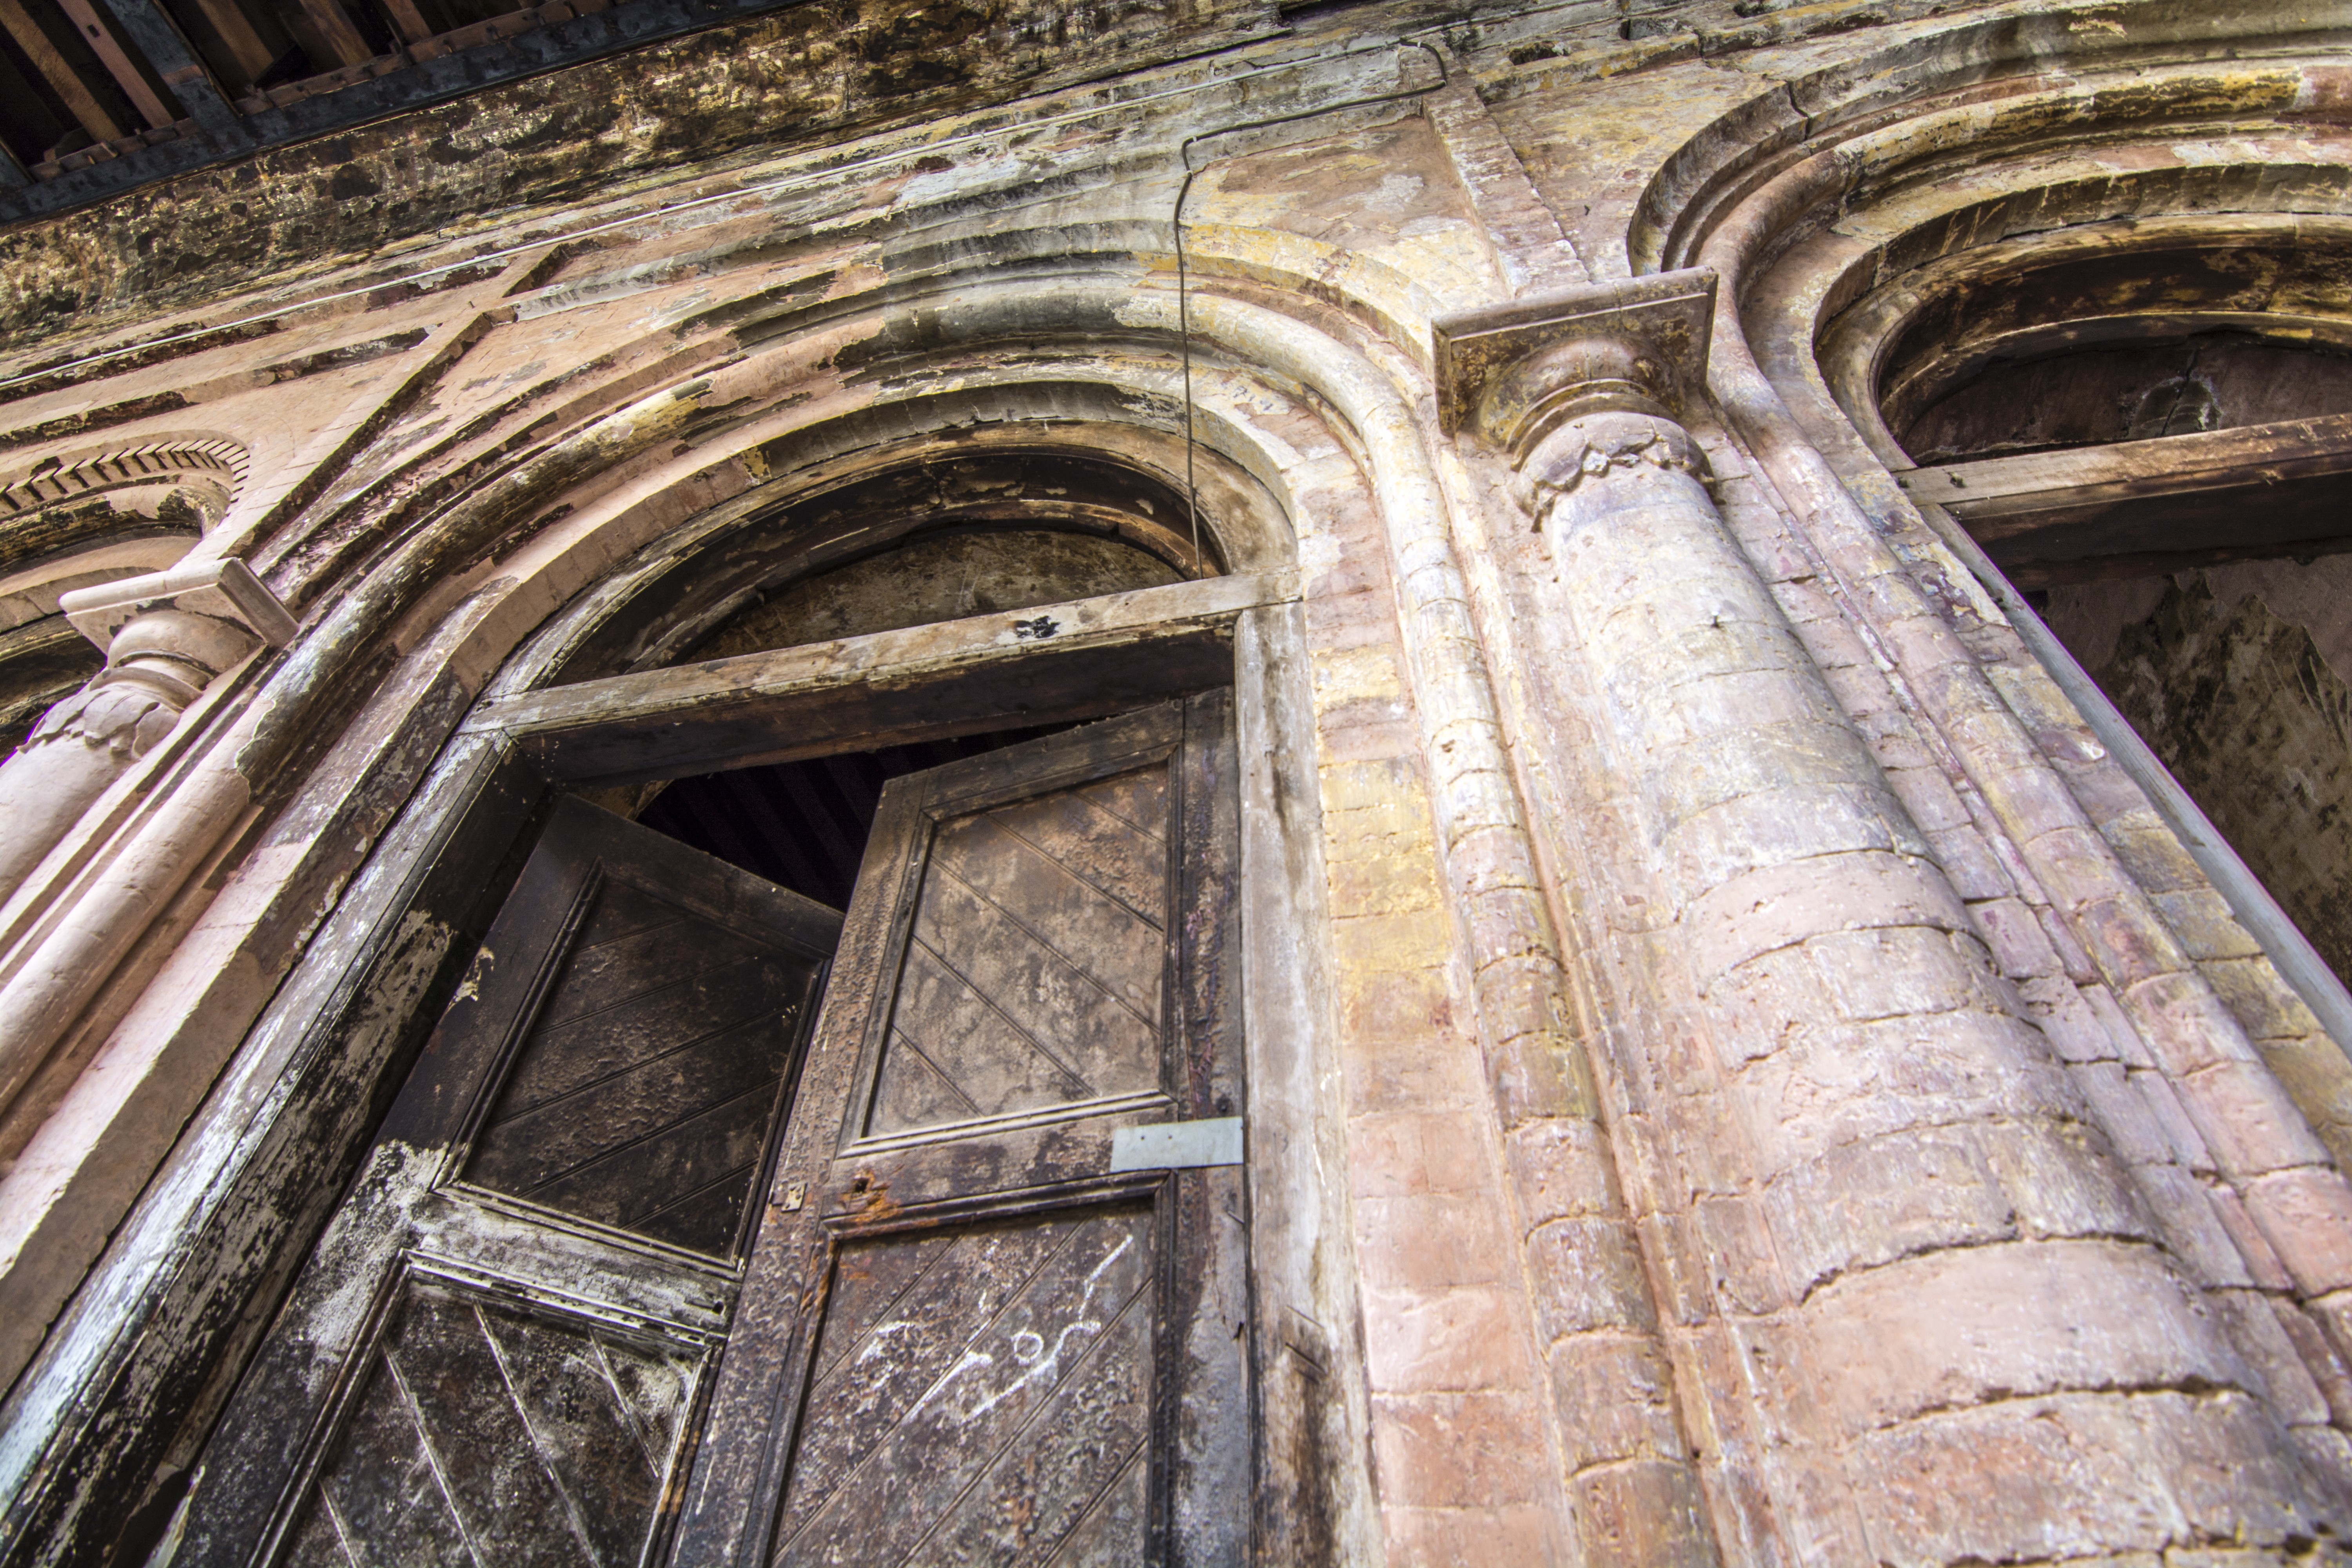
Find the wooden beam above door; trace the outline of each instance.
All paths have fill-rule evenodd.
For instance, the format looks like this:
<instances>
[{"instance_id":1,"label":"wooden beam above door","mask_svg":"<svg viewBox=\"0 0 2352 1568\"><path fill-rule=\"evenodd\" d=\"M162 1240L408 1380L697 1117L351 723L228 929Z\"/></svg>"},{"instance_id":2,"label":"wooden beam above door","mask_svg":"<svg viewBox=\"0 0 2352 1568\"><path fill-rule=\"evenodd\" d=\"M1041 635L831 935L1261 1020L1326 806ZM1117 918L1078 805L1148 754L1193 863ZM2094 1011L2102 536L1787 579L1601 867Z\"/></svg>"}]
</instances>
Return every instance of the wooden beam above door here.
<instances>
[{"instance_id":1,"label":"wooden beam above door","mask_svg":"<svg viewBox=\"0 0 2352 1568\"><path fill-rule=\"evenodd\" d=\"M1925 466L1895 476L1913 500L1938 504L1956 516L2019 586L2130 576L2238 560L2332 552L2352 536L2352 415L2338 415L2135 441Z\"/></svg>"},{"instance_id":2,"label":"wooden beam above door","mask_svg":"<svg viewBox=\"0 0 2352 1568\"><path fill-rule=\"evenodd\" d=\"M1223 576L552 688L487 703L466 728L507 736L552 780L604 785L671 778L861 749L1095 717L1231 681L1233 624L1244 611L1298 597L1295 573Z\"/></svg>"}]
</instances>

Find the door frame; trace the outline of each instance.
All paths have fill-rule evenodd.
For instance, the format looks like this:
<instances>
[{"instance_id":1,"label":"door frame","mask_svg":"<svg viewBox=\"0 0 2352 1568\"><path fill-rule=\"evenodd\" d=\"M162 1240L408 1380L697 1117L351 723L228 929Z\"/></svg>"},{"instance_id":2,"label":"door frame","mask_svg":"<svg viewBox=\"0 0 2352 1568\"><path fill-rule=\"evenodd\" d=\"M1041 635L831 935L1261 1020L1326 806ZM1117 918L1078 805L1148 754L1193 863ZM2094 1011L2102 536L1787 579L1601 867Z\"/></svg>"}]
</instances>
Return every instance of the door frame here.
<instances>
[{"instance_id":1,"label":"door frame","mask_svg":"<svg viewBox=\"0 0 2352 1568\"><path fill-rule=\"evenodd\" d=\"M1092 719L1213 687L1231 686L1241 767L1242 1013L1251 1134L1247 1142L1256 1448L1253 1535L1260 1562L1340 1563L1369 1497L1369 1419L1344 1162L1311 680L1297 574L1283 570L1221 577L532 690L494 680L457 730L255 1031L283 1037L278 1137L236 1183L247 1194L283 1194L298 1170L314 1197L296 1257L254 1267L255 1302L198 1394L180 1450L216 1416L302 1258L562 793L1035 724ZM507 668L547 679L533 639L525 639Z\"/></svg>"}]
</instances>

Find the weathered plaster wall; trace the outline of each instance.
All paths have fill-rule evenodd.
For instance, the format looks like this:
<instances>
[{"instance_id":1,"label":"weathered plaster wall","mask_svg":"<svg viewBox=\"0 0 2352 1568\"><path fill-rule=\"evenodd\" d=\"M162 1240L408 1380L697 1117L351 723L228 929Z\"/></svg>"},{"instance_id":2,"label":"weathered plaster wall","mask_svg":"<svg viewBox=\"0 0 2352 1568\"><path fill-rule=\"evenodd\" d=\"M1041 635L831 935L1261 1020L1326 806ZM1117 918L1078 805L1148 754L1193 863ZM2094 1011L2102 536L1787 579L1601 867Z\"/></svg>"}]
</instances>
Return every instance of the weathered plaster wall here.
<instances>
[{"instance_id":1,"label":"weathered plaster wall","mask_svg":"<svg viewBox=\"0 0 2352 1568\"><path fill-rule=\"evenodd\" d=\"M83 213L14 229L0 243L0 340L25 343L111 314L192 305L239 277L268 277L282 286L397 240L478 226L485 216L520 205L593 200L676 181L682 165L705 165L746 147L772 147L848 125L905 115L950 113L989 100L1156 63L1266 30L1273 16L1258 0L1128 0L1077 8L1007 0L936 5L847 2L809 5L685 37L149 187Z\"/></svg>"},{"instance_id":2,"label":"weathered plaster wall","mask_svg":"<svg viewBox=\"0 0 2352 1568\"><path fill-rule=\"evenodd\" d=\"M2352 560L2328 556L2304 565L2285 561L2052 590L2049 621L2340 975L2352 976Z\"/></svg>"},{"instance_id":3,"label":"weathered plaster wall","mask_svg":"<svg viewBox=\"0 0 2352 1568\"><path fill-rule=\"evenodd\" d=\"M1372 1500L1341 1527L1352 1560L1404 1563L2192 1561L2208 1549L2292 1561L2346 1465L2352 1401L2327 1257L2352 1258L2324 1151L2173 969L2138 969L2153 874L2221 944L2197 959L2268 971L2210 893L2151 848L2119 869L2095 842L2156 830L1908 519L1843 520L1696 389L1685 416L1713 465L1716 576L1622 520L1741 626L1685 624L1698 592L1607 617L1532 531L1496 454L1437 426L1428 336L1435 315L1657 264L1643 205L1745 133L1800 141L1814 110L1871 121L1879 64L1937 65L1939 36L1998 7L1683 5L1642 12L1586 1L1492 16L1383 5L1293 17L1294 32L1145 69L1265 20L1255 10L1108 18L1096 40L953 58L968 74L925 92L961 17L1012 27L1024 13L791 13L156 190L11 237L18 335L0 395L0 465L201 429L251 450L246 485L202 552L244 556L307 622L304 645L215 689L171 748L129 772L0 924L0 983L74 936L50 912L208 834L153 925L90 955L54 1068L17 1113L26 1155L0 1184L0 1349L35 1372L12 1394L11 1484L62 1474L43 1441L100 1441L141 1486L203 1394L203 1367L165 1376L133 1352L229 1353L194 1327L148 1331L167 1295L234 1321L193 1268L252 1285L319 1219L311 1194L215 1222L209 1195L276 1157L236 1143L285 1085L319 1085L318 1138L362 1136L369 1072L395 1070L402 1007L431 1009L463 921L423 917L364 1017L310 1040L391 873L379 850L470 704L530 631L635 552L771 482L816 483L887 453L1029 424L1128 429L1165 468L1184 418L1171 223L1188 139L1431 80L1426 51L1345 44L1411 28L1448 64L1444 92L1194 146L1186 251L1197 426L1209 451L1281 499L1299 573L1318 865L1337 1119L1328 1176L1352 1225L1302 1344L1363 1404L1362 1450L1318 1456ZM1585 1108L1517 1122L1486 1052L1533 1039ZM2025 7L2051 59L2197 8ZM20 1558L69 1510L70 1479L8 1517ZM1695 1463L1707 1503L1697 1527L1654 1502ZM1691 891L1727 868L1790 880L1706 904ZM1660 784L1671 750L1705 777L1706 812ZM1838 929L1861 881L1905 918ZM1741 748L1784 718L1812 738L1760 762ZM1912 220L1858 213L1832 248ZM1746 825L1703 856L1697 820ZM1053 72L1133 74L1055 92ZM1709 945L1718 915L1754 950Z\"/></svg>"}]
</instances>

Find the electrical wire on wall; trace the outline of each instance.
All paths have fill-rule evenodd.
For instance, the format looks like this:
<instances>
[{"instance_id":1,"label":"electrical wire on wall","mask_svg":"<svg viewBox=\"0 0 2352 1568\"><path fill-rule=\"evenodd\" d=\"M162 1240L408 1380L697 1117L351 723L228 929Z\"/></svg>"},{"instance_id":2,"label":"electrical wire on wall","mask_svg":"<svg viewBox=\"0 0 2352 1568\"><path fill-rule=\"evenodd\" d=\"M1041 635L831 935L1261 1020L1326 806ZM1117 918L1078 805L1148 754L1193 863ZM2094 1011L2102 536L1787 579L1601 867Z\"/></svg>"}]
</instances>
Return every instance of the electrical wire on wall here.
<instances>
[{"instance_id":1,"label":"electrical wire on wall","mask_svg":"<svg viewBox=\"0 0 2352 1568\"><path fill-rule=\"evenodd\" d=\"M1180 145L1180 160L1184 172L1171 219L1177 270L1185 457L1185 487L1194 576L1203 575L1196 479L1195 411L1189 307L1189 268L1183 213L1194 178L1210 165L1234 153L1211 155L1196 167L1191 159L1195 145L1219 138L1303 121L1354 109L1423 98L1447 86L1451 78L1444 57L1436 47L1421 39L1394 39L1392 47L1399 50L1417 48L1428 54L1438 68L1436 82L1353 99L1289 113L1225 125L1185 138Z\"/></svg>"}]
</instances>

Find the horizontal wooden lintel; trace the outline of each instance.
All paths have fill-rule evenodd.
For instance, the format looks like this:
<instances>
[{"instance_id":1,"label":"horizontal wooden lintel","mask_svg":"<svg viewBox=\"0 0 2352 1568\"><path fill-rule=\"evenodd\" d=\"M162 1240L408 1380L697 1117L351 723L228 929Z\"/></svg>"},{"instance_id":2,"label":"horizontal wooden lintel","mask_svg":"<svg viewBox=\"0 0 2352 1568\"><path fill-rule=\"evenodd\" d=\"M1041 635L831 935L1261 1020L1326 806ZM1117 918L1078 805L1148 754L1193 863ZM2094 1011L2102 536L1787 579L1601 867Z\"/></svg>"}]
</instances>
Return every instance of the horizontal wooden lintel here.
<instances>
[{"instance_id":1,"label":"horizontal wooden lintel","mask_svg":"<svg viewBox=\"0 0 2352 1568\"><path fill-rule=\"evenodd\" d=\"M2352 535L2335 538L2291 541L2284 543L2179 551L2097 554L2057 560L2037 559L2000 563L2013 586L2026 590L2084 583L2128 580L2254 562L2284 559L2305 564L2320 557L2352 552Z\"/></svg>"},{"instance_id":2,"label":"horizontal wooden lintel","mask_svg":"<svg viewBox=\"0 0 2352 1568\"><path fill-rule=\"evenodd\" d=\"M2352 471L2352 415L2337 415L2113 444L1927 466L1895 473L1898 481L1912 500L1941 505L1961 519L1974 520L2125 503L2153 496L2246 488Z\"/></svg>"},{"instance_id":3,"label":"horizontal wooden lintel","mask_svg":"<svg viewBox=\"0 0 2352 1568\"><path fill-rule=\"evenodd\" d=\"M1231 680L1233 622L1245 610L1297 598L1293 572L1223 576L556 687L485 704L466 728L505 734L551 778L570 783L619 784L1096 716Z\"/></svg>"}]
</instances>

